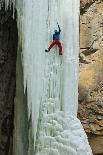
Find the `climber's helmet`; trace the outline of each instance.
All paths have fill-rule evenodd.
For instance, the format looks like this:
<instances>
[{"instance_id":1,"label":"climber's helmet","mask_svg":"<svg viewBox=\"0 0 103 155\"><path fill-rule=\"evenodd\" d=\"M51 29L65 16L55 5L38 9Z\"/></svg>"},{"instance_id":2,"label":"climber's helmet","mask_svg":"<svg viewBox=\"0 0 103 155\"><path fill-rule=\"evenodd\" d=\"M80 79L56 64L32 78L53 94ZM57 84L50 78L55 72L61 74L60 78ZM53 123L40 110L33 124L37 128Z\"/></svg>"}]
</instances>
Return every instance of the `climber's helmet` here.
<instances>
[{"instance_id":1,"label":"climber's helmet","mask_svg":"<svg viewBox=\"0 0 103 155\"><path fill-rule=\"evenodd\" d=\"M56 33L57 33L57 30L53 31Z\"/></svg>"}]
</instances>

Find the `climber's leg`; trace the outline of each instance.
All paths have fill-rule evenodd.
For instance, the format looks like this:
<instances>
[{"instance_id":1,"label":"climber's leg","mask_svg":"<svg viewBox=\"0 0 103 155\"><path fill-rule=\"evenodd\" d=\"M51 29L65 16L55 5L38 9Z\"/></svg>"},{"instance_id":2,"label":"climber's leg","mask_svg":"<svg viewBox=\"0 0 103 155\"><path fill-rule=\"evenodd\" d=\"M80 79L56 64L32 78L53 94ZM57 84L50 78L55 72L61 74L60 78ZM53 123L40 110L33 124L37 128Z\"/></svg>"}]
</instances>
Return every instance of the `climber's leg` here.
<instances>
[{"instance_id":1,"label":"climber's leg","mask_svg":"<svg viewBox=\"0 0 103 155\"><path fill-rule=\"evenodd\" d=\"M56 43L55 39L52 44L49 46L48 51L48 53L51 49Z\"/></svg>"},{"instance_id":2,"label":"climber's leg","mask_svg":"<svg viewBox=\"0 0 103 155\"><path fill-rule=\"evenodd\" d=\"M45 52L50 52L51 48L55 45L57 45L59 48L59 55L62 55L62 47L61 43L57 40L54 40L52 44L49 46L48 50L45 50Z\"/></svg>"},{"instance_id":3,"label":"climber's leg","mask_svg":"<svg viewBox=\"0 0 103 155\"><path fill-rule=\"evenodd\" d=\"M59 55L62 55L62 46L60 42L59 41L55 43L58 45L59 49Z\"/></svg>"}]
</instances>

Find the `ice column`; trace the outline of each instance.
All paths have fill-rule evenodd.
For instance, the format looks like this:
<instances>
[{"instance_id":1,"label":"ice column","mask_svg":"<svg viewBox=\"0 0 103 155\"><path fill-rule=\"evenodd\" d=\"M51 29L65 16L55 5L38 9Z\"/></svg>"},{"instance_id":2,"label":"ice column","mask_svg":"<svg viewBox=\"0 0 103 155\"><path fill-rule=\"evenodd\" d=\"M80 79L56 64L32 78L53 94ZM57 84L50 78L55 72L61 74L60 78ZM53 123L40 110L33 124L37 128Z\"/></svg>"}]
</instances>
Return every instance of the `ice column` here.
<instances>
[{"instance_id":1,"label":"ice column","mask_svg":"<svg viewBox=\"0 0 103 155\"><path fill-rule=\"evenodd\" d=\"M42 0L16 0L16 5L18 17L19 50L21 49L22 53L21 54L23 68L24 78L24 93L27 87L28 107L28 121L31 117L32 123L32 133L34 141L34 149L35 155L92 155L92 152L88 143L87 137L80 122L77 118L78 98L78 75L79 73L78 68L79 38L79 0ZM52 36L56 28L57 30L57 21L60 26L62 31L61 36L61 42L63 46L63 56L60 56L57 47L51 49L50 53L45 53L45 50L52 41ZM30 155L32 154L29 152Z\"/></svg>"}]
</instances>

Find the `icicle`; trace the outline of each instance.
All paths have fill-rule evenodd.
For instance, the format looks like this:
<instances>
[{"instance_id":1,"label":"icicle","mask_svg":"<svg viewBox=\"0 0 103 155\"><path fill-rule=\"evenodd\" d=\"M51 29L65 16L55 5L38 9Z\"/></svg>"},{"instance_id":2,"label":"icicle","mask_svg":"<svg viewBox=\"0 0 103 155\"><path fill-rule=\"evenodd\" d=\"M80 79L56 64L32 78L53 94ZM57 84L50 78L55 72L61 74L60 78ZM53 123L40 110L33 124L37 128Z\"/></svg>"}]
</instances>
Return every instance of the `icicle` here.
<instances>
[{"instance_id":1,"label":"icicle","mask_svg":"<svg viewBox=\"0 0 103 155\"><path fill-rule=\"evenodd\" d=\"M3 6L4 0L1 0L0 3L0 11Z\"/></svg>"},{"instance_id":2,"label":"icicle","mask_svg":"<svg viewBox=\"0 0 103 155\"><path fill-rule=\"evenodd\" d=\"M5 10L6 12L9 8L11 11L12 6L13 8L13 20L15 16L14 17L15 13L16 5L16 0L1 0L0 3L0 11L1 9L1 8L5 6Z\"/></svg>"}]
</instances>

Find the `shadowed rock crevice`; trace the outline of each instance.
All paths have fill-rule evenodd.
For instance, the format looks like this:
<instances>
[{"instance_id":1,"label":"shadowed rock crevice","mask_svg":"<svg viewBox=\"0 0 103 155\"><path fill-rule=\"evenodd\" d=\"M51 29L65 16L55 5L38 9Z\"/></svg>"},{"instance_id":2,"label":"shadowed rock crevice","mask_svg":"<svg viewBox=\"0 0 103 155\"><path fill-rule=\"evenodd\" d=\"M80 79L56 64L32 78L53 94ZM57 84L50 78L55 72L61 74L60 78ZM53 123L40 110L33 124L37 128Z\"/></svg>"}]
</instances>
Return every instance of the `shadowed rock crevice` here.
<instances>
[{"instance_id":1,"label":"shadowed rock crevice","mask_svg":"<svg viewBox=\"0 0 103 155\"><path fill-rule=\"evenodd\" d=\"M4 7L5 6L3 6L0 11L0 155L8 155L10 150L10 142L12 138L13 125L14 109L14 104L15 88L16 70L16 63L17 47L18 37L17 30L17 26L16 19L13 19L12 16L12 10L8 9L6 12ZM9 154L11 155L11 153Z\"/></svg>"}]
</instances>

